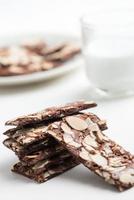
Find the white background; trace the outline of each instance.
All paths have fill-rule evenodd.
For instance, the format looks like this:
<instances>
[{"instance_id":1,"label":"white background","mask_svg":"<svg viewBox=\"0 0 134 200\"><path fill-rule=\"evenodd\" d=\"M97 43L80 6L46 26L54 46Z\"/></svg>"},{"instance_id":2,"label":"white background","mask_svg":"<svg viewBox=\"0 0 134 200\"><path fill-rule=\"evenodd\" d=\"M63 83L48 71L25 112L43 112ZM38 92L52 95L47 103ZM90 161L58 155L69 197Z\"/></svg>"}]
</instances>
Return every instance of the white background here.
<instances>
[{"instance_id":1,"label":"white background","mask_svg":"<svg viewBox=\"0 0 134 200\"><path fill-rule=\"evenodd\" d=\"M2 132L5 130L4 123L7 120L22 114L40 110L47 106L56 105L80 99L89 99L90 95L90 91L88 86L88 82L85 75L83 65L81 68L63 77L44 83L40 83L26 86L7 88L0 88L0 160L0 198L3 200L31 199L33 200L37 199L42 200L62 199L66 200L71 199L86 200L90 199L111 200L121 199L122 200L133 200L134 190L133 188L122 193L107 184L97 176L91 173L83 166L79 166L68 172L43 184L39 184L39 185L28 179L10 172L10 168L17 160L14 154L1 144L4 138ZM41 31L66 33L80 35L79 18L87 10L99 8L108 8L113 9L117 8L126 9L133 9L133 1L122 1L87 0L25 0L21 1L17 0L0 0L0 35L6 34L28 32L37 32ZM109 129L106 134L109 136L134 154L134 97L129 98L119 99L104 102L98 102L98 107L92 110L97 114L108 121Z\"/></svg>"}]
</instances>

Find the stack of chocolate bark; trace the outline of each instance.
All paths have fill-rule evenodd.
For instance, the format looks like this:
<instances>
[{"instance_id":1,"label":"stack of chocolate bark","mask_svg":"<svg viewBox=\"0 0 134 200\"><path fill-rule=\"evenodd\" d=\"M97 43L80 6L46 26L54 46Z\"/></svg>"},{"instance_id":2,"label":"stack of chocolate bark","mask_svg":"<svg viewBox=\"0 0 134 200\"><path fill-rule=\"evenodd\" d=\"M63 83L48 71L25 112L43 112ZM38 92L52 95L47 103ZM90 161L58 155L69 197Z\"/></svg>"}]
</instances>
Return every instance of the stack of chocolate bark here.
<instances>
[{"instance_id":1,"label":"stack of chocolate bark","mask_svg":"<svg viewBox=\"0 0 134 200\"><path fill-rule=\"evenodd\" d=\"M6 146L16 153L20 161L16 164L14 166L12 170L24 175L39 182L43 182L75 166L79 163L68 151L51 136L47 133L47 129L50 124L55 121L60 119L65 116L73 114L85 109L95 106L96 104L92 102L75 102L77 103L68 104L62 107L55 107L49 108L37 113L30 115L18 118L12 121L9 121L5 124L9 125L13 125L17 126L3 133L9 137L4 141L4 145ZM99 121L97 117L93 115L90 115L94 120Z\"/></svg>"},{"instance_id":2,"label":"stack of chocolate bark","mask_svg":"<svg viewBox=\"0 0 134 200\"><path fill-rule=\"evenodd\" d=\"M14 151L20 160L21 161L14 165L12 170L37 181L38 182L44 182L51 178L72 168L81 163L89 169L101 177L107 182L116 186L120 191L132 187L134 184L134 157L120 146L104 135L103 131L107 128L105 121L98 118L95 114L79 112L97 105L93 102L88 102L80 101L73 103L60 107L54 107L46 109L41 112L21 117L7 122L6 124L16 126L16 128L10 129L4 133L8 138L4 141L4 145Z\"/></svg>"}]
</instances>

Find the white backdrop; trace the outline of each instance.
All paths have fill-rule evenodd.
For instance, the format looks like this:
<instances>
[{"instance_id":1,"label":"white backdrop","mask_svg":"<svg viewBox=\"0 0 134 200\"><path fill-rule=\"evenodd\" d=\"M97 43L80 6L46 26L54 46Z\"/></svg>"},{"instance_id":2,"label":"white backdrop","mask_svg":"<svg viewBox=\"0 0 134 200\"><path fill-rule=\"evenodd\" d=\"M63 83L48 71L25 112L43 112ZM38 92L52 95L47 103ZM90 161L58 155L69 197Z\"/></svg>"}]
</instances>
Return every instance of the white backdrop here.
<instances>
[{"instance_id":1,"label":"white backdrop","mask_svg":"<svg viewBox=\"0 0 134 200\"><path fill-rule=\"evenodd\" d=\"M4 138L2 133L5 129L4 124L5 121L13 117L30 112L37 111L47 106L63 103L83 98L88 99L90 92L88 89L88 82L85 75L83 65L81 68L73 73L58 79L56 79L47 83L41 83L28 86L8 88L0 88L0 156L0 198L3 200L20 200L24 199L41 200L63 199L66 200L71 199L86 200L91 199L116 200L120 198L122 200L133 200L134 188L122 193L118 192L99 178L91 173L87 169L82 166L80 166L44 184L39 185L29 180L18 175L13 174L9 171L12 165L16 160L15 155L1 144ZM114 0L62 0L25 0L21 1L17 0L0 0L0 35L7 35L12 33L33 32L40 32L38 31L68 33L80 35L79 18L83 13L91 9L102 8L117 9L115 8L130 9L134 8L133 1L128 0L124 1ZM108 119L109 130L107 134L129 150L134 154L134 124L133 120L134 112L134 97L129 98L113 100L106 102L99 102L99 107L93 110L105 119Z\"/></svg>"},{"instance_id":2,"label":"white backdrop","mask_svg":"<svg viewBox=\"0 0 134 200\"><path fill-rule=\"evenodd\" d=\"M34 31L41 30L52 30L57 32L60 31L67 32L65 31L73 32L77 34L79 33L79 23L78 19L81 15L87 11L93 10L98 8L114 9L120 8L121 9L130 9L134 8L134 4L133 0L77 0L21 0L0 0L0 33L13 32L25 31L29 31L34 30Z\"/></svg>"}]
</instances>

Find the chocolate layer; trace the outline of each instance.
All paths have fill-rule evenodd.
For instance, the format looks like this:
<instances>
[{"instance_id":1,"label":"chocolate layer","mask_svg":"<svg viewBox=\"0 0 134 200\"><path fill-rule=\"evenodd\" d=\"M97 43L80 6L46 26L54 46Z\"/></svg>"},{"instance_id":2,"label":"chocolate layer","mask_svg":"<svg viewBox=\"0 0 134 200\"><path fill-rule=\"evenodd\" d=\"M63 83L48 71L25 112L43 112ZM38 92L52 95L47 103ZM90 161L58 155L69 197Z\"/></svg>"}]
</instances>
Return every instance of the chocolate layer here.
<instances>
[{"instance_id":1,"label":"chocolate layer","mask_svg":"<svg viewBox=\"0 0 134 200\"><path fill-rule=\"evenodd\" d=\"M39 142L39 143L32 145L28 145L30 146L25 147L14 140L10 138L9 138L5 140L4 140L3 144L8 148L15 152L19 157L24 157L22 156L28 155L34 152L44 149L49 146L51 146L57 144L57 140L56 142L52 137L51 139L49 138L45 140Z\"/></svg>"},{"instance_id":2,"label":"chocolate layer","mask_svg":"<svg viewBox=\"0 0 134 200\"><path fill-rule=\"evenodd\" d=\"M37 151L33 153L23 156L19 157L20 160L23 165L30 166L35 164L39 161L53 157L57 156L56 157L59 155L59 154L67 152L67 151L64 147L59 144L55 145L49 146L39 151Z\"/></svg>"},{"instance_id":3,"label":"chocolate layer","mask_svg":"<svg viewBox=\"0 0 134 200\"><path fill-rule=\"evenodd\" d=\"M22 126L30 124L41 123L39 122L45 121L45 122L49 120L56 120L65 116L71 115L79 112L80 111L90 108L91 108L96 106L96 103L92 102L83 101L79 101L77 102L71 103L64 105L66 106L52 107L48 108L43 110L43 111L27 115L23 116L17 118L6 122L6 125Z\"/></svg>"},{"instance_id":4,"label":"chocolate layer","mask_svg":"<svg viewBox=\"0 0 134 200\"><path fill-rule=\"evenodd\" d=\"M134 185L134 157L115 142L113 141L103 134L98 125L89 118L83 118L83 115L79 114L78 115L65 117L61 121L52 123L48 129L48 133L60 142L65 148L69 150L72 155L76 158L88 168L103 178L107 182L114 185L121 191L131 187Z\"/></svg>"},{"instance_id":5,"label":"chocolate layer","mask_svg":"<svg viewBox=\"0 0 134 200\"><path fill-rule=\"evenodd\" d=\"M67 161L69 162L64 162L59 165L55 165L50 167L45 171L40 174L37 175L33 174L29 174L25 168L20 162L14 165L12 171L25 176L29 178L34 180L39 183L45 182L50 179L58 175L63 173L72 168L78 165L78 162L73 158L71 158L71 159Z\"/></svg>"},{"instance_id":6,"label":"chocolate layer","mask_svg":"<svg viewBox=\"0 0 134 200\"><path fill-rule=\"evenodd\" d=\"M27 146L36 143L37 141L40 142L40 140L46 139L51 136L46 133L47 128L48 126L43 125L39 125L31 128L16 128L7 130L4 134L13 139L19 143L24 146ZM107 126L105 121L104 120L100 120L97 116L91 113L83 113L82 115L85 117L89 117L93 122L98 124L101 130L103 130L107 129Z\"/></svg>"}]
</instances>

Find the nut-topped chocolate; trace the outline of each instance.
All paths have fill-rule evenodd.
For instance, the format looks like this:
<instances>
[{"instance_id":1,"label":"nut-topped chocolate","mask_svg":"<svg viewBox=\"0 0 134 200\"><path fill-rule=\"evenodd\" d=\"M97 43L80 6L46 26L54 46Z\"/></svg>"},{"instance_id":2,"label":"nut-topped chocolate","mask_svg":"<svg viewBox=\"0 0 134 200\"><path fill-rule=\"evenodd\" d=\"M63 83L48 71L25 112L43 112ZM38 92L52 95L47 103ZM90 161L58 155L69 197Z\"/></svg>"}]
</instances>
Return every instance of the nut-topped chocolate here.
<instances>
[{"instance_id":1,"label":"nut-topped chocolate","mask_svg":"<svg viewBox=\"0 0 134 200\"><path fill-rule=\"evenodd\" d=\"M134 185L134 157L120 146L103 134L98 125L89 118L85 118L80 114L73 116L68 116L60 120L62 121L51 123L48 129L48 133L60 142L65 148L69 150L71 154L75 157L88 168L103 178L107 182L116 186L121 191L131 187Z\"/></svg>"},{"instance_id":2,"label":"nut-topped chocolate","mask_svg":"<svg viewBox=\"0 0 134 200\"><path fill-rule=\"evenodd\" d=\"M50 166L45 170L41 173L39 174L35 174L29 173L30 168L29 170L19 162L20 163L15 164L12 169L12 171L25 176L36 181L36 182L41 183L45 182L54 177L61 174L78 165L78 161L75 158L71 157L71 158L67 160L67 163L66 160L61 163L59 164L61 165L55 165L55 164ZM45 169L45 166L44 167Z\"/></svg>"},{"instance_id":3,"label":"nut-topped chocolate","mask_svg":"<svg viewBox=\"0 0 134 200\"><path fill-rule=\"evenodd\" d=\"M13 171L24 175L39 182L43 182L81 163L82 163L89 169L103 178L107 182L116 186L121 191L131 187L134 185L134 156L121 147L101 132L107 128L105 120L100 120L97 116L91 113L79 113L84 109L96 106L97 105L93 102L80 101L59 107L52 107L37 113L17 118L6 123L9 125L13 125L18 126L3 133L9 137L4 142L5 146L13 150L19 158L20 162L13 167Z\"/></svg>"},{"instance_id":4,"label":"nut-topped chocolate","mask_svg":"<svg viewBox=\"0 0 134 200\"><path fill-rule=\"evenodd\" d=\"M24 116L19 117L15 119L7 121L6 124L6 125L23 126L31 124L41 123L43 120L43 123L47 123L51 120L56 120L61 118L65 116L72 115L79 112L80 111L84 110L97 106L97 104L95 102L91 101L77 101L73 103L69 103L64 106L50 107L39 112L31 114Z\"/></svg>"},{"instance_id":5,"label":"nut-topped chocolate","mask_svg":"<svg viewBox=\"0 0 134 200\"><path fill-rule=\"evenodd\" d=\"M59 174L64 172L69 169L79 164L79 161L72 157L69 151L65 149L62 145L57 142L52 136L47 133L47 129L49 125L55 121L59 121L64 116L68 116L74 115L85 109L96 106L96 103L92 102L82 101L71 103L64 106L56 107L51 107L44 110L40 112L21 117L7 122L8 125L15 125L16 127L8 130L3 134L9 137L3 141L4 145L16 153L20 161L13 167L13 171L24 175L39 182L43 182ZM107 127L105 120L100 120L97 116L91 113L82 113L84 118L88 116L91 119L104 131ZM39 54L39 50L40 52L40 47L37 48ZM31 47L28 51L32 51Z\"/></svg>"},{"instance_id":6,"label":"nut-topped chocolate","mask_svg":"<svg viewBox=\"0 0 134 200\"><path fill-rule=\"evenodd\" d=\"M49 123L48 124L48 125L42 125L42 124L32 127L15 128L7 130L4 134L18 142L20 144L24 146L27 146L35 143L46 139L52 136L48 135L46 130L47 130ZM82 113L83 117L88 117L93 120L94 123L97 123L101 130L103 130L107 129L106 121L102 120L101 120L95 115L91 113Z\"/></svg>"}]
</instances>

